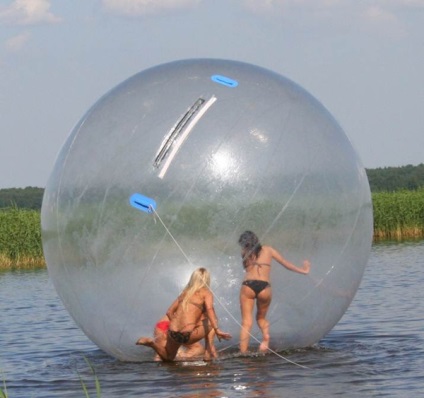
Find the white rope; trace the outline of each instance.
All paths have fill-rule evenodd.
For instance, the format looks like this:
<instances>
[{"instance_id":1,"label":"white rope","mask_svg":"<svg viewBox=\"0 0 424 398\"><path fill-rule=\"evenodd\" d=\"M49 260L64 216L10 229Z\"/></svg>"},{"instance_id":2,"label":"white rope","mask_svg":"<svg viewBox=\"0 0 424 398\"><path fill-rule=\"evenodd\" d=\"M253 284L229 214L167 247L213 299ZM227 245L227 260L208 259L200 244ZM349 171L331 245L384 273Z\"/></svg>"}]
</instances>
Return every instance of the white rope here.
<instances>
[{"instance_id":1,"label":"white rope","mask_svg":"<svg viewBox=\"0 0 424 398\"><path fill-rule=\"evenodd\" d=\"M155 209L150 205L149 208L159 220L167 232L174 242L186 259L190 266L194 266L182 248L167 227ZM244 328L231 313L221 301L214 291L209 287L209 289L214 297L218 303L225 311L236 324L241 328ZM268 347L267 346L267 350L278 357L292 364L305 369L311 369L306 366L297 363L281 355L275 351ZM253 339L260 344L262 342L249 332L248 331L249 336Z\"/></svg>"}]
</instances>

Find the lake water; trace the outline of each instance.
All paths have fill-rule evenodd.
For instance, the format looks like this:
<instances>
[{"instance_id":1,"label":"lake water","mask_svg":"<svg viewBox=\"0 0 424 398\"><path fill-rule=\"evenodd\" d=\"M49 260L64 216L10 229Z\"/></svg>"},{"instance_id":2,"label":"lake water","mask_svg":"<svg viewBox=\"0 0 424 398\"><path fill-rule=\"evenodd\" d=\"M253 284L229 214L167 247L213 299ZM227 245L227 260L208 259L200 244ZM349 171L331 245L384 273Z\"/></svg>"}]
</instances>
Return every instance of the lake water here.
<instances>
[{"instance_id":1,"label":"lake water","mask_svg":"<svg viewBox=\"0 0 424 398\"><path fill-rule=\"evenodd\" d=\"M313 348L283 354L288 358L309 368L305 370L274 355L230 358L207 364L201 362L172 364L149 362L133 364L119 362L100 351L73 323L58 297L45 271L8 272L0 273L0 378L5 380L9 398L54 397L86 397L80 382L86 383L91 398L96 396L95 379L85 359L89 360L96 373L102 389L101 397L183 397L326 397L342 395L348 397L413 397L424 396L424 241L412 243L374 245L361 285L351 305L341 320L331 332Z\"/></svg>"}]
</instances>

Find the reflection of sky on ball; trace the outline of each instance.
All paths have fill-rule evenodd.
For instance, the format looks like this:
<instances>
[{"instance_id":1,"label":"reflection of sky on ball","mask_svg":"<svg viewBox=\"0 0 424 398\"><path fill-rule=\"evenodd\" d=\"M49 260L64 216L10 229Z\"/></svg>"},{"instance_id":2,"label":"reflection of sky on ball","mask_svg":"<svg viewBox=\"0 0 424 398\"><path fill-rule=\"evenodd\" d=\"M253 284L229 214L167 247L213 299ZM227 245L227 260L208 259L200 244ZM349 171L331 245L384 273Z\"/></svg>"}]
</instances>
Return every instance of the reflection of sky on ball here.
<instances>
[{"instance_id":1,"label":"reflection of sky on ball","mask_svg":"<svg viewBox=\"0 0 424 398\"><path fill-rule=\"evenodd\" d=\"M151 359L151 352L133 344L142 335L151 335L153 326L180 292L197 266L210 269L221 328L234 334L233 341L219 343L220 347L237 344L240 318L238 295L243 274L237 238L246 228L255 231L263 243L273 245L290 261L299 264L306 258L311 260L312 270L309 276L294 274L274 263L272 271L273 300L269 313L273 349L312 345L331 329L347 309L359 285L370 250L372 231L372 206L366 174L348 139L329 113L315 99L294 83L270 71L239 62L216 60L186 60L158 66L133 76L102 97L77 124L60 153L45 192L42 211L43 244L50 276L64 304L78 325L101 349L118 358L128 360ZM156 214L138 210L130 200L136 192L156 202Z\"/></svg>"}]
</instances>

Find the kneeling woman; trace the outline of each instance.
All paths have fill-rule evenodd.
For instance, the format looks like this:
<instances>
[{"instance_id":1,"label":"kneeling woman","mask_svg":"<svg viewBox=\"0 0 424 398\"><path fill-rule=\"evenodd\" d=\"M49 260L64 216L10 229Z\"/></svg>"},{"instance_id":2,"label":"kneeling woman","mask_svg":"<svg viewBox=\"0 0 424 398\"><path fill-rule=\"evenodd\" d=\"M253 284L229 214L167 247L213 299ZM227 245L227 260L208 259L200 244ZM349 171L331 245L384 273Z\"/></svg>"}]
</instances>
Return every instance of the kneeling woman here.
<instances>
[{"instance_id":1,"label":"kneeling woman","mask_svg":"<svg viewBox=\"0 0 424 398\"><path fill-rule=\"evenodd\" d=\"M213 339L209 338L213 332L220 339L230 339L231 335L221 331L218 327L218 321L215 313L213 301L213 295L209 288L210 284L210 273L204 268L198 268L193 272L187 285L181 294L172 304L169 308L166 314L170 321L165 344L161 344L150 338L140 338L136 344L148 346L154 349L163 361L171 361L175 359L179 348L183 345L189 345L205 338L205 359L216 356L215 350L213 346ZM209 322L201 321L206 316Z\"/></svg>"}]
</instances>

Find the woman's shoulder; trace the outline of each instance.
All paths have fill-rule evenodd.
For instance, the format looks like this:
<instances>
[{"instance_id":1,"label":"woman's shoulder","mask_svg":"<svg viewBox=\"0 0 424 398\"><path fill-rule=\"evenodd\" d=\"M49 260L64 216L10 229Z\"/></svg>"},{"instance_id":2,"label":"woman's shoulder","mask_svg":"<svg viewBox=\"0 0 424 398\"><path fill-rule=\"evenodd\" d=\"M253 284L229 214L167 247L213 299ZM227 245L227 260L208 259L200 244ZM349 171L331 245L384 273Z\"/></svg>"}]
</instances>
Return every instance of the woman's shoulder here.
<instances>
[{"instance_id":1,"label":"woman's shoulder","mask_svg":"<svg viewBox=\"0 0 424 398\"><path fill-rule=\"evenodd\" d=\"M267 245L263 245L260 253L259 258L258 260L262 262L270 262L272 258L273 258L275 254L275 249L271 246Z\"/></svg>"},{"instance_id":2,"label":"woman's shoulder","mask_svg":"<svg viewBox=\"0 0 424 398\"><path fill-rule=\"evenodd\" d=\"M262 249L261 252L264 253L271 253L275 250L274 249L272 246L267 245L262 245Z\"/></svg>"},{"instance_id":3,"label":"woman's shoulder","mask_svg":"<svg viewBox=\"0 0 424 398\"><path fill-rule=\"evenodd\" d=\"M212 295L211 291L207 288L205 287L203 287L197 291L197 294L201 297L203 298L208 297Z\"/></svg>"}]
</instances>

